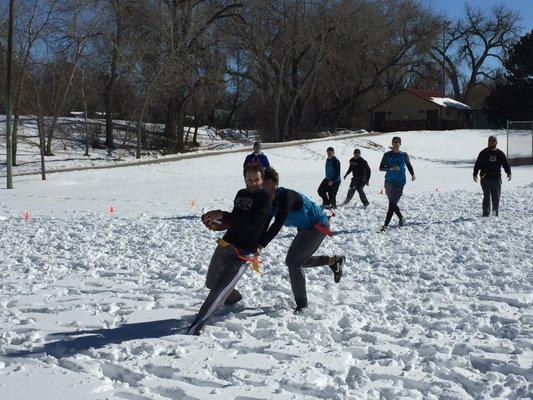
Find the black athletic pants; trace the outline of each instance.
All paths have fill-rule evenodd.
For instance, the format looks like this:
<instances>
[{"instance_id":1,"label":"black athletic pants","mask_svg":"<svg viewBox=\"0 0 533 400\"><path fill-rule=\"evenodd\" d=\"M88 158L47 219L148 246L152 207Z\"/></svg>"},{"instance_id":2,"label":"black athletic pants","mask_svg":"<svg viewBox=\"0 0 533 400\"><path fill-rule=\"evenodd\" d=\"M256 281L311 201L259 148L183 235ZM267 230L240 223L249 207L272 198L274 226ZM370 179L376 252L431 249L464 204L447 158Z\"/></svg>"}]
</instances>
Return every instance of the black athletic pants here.
<instances>
[{"instance_id":1,"label":"black athletic pants","mask_svg":"<svg viewBox=\"0 0 533 400\"><path fill-rule=\"evenodd\" d=\"M318 194L322 199L324 205L336 206L336 196L339 188L340 182L334 182L330 187L328 179L324 179L321 183L318 189Z\"/></svg>"},{"instance_id":2,"label":"black athletic pants","mask_svg":"<svg viewBox=\"0 0 533 400\"><path fill-rule=\"evenodd\" d=\"M398 185L391 182L385 181L385 189L387 197L389 201L389 204L384 226L388 226L392 218L393 214L396 214L401 221L403 217L398 206L398 203L403 193L403 189L404 185Z\"/></svg>"},{"instance_id":3,"label":"black athletic pants","mask_svg":"<svg viewBox=\"0 0 533 400\"><path fill-rule=\"evenodd\" d=\"M347 204L351 201L356 190L358 193L361 201L364 206L368 205L369 203L367 199L366 195L364 191L364 186L366 185L366 181L364 179L360 178L352 178L351 181L348 193L346 199L343 203Z\"/></svg>"}]
</instances>

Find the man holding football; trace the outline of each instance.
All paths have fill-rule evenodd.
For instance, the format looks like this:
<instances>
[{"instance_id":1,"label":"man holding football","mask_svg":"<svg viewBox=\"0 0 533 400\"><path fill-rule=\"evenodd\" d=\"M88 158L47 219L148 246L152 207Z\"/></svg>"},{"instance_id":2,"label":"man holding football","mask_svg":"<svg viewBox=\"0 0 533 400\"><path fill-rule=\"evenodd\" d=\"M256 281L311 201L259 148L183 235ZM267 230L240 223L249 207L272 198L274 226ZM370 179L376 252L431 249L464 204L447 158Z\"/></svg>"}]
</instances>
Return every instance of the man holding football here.
<instances>
[{"instance_id":1,"label":"man holding football","mask_svg":"<svg viewBox=\"0 0 533 400\"><path fill-rule=\"evenodd\" d=\"M219 210L209 211L202 216L202 221L209 229L217 231L227 229L225 235L219 240L208 269L206 284L210 291L193 322L188 329L189 334L199 335L206 322L222 304L233 304L241 300L243 296L234 288L237 282L246 270L246 263L251 260L251 256L257 252L259 240L270 217L269 212L272 202L271 197L261 188L263 181L263 168L259 165L246 165L243 172L246 188L239 190L235 197L233 209L231 213Z\"/></svg>"}]
</instances>

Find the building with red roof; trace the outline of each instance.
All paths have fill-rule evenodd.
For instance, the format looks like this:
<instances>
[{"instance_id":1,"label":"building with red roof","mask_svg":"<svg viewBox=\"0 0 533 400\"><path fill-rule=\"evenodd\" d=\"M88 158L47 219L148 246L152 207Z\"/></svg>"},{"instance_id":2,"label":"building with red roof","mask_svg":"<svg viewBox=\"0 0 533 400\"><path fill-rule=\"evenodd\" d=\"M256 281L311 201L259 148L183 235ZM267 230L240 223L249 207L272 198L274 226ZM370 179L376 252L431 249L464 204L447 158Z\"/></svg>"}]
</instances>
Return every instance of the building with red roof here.
<instances>
[{"instance_id":1,"label":"building with red roof","mask_svg":"<svg viewBox=\"0 0 533 400\"><path fill-rule=\"evenodd\" d=\"M432 92L409 88L401 91L385 99L371 108L372 118L371 118L373 130L378 131L426 130L460 129L469 127L471 108L467 105L456 100Z\"/></svg>"}]
</instances>

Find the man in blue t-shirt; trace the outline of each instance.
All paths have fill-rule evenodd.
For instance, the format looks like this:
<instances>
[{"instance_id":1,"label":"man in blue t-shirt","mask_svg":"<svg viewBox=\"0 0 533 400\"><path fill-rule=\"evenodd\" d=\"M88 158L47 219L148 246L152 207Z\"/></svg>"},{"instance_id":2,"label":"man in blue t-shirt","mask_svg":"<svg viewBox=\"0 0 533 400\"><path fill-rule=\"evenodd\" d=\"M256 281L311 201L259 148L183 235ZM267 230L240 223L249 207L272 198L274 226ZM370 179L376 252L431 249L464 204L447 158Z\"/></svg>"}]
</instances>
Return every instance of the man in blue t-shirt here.
<instances>
[{"instance_id":1,"label":"man in blue t-shirt","mask_svg":"<svg viewBox=\"0 0 533 400\"><path fill-rule=\"evenodd\" d=\"M247 155L243 164L243 168L247 165L260 165L263 169L270 166L269 161L267 157L261 150L261 146L260 142L256 141L253 146L253 153Z\"/></svg>"},{"instance_id":2,"label":"man in blue t-shirt","mask_svg":"<svg viewBox=\"0 0 533 400\"><path fill-rule=\"evenodd\" d=\"M306 196L290 189L279 187L279 175L273 168L266 168L262 187L273 200L270 214L274 221L270 226L268 221L265 230L259 241L259 250L266 246L278 233L282 226L297 227L297 233L288 250L285 262L289 270L291 285L296 304L294 314L302 313L308 307L306 288L306 282L303 268L323 266L329 266L333 272L334 282L338 283L342 276L342 268L345 261L345 256L314 256L315 253L327 235L333 235L329 229L329 219L324 210Z\"/></svg>"},{"instance_id":3,"label":"man in blue t-shirt","mask_svg":"<svg viewBox=\"0 0 533 400\"><path fill-rule=\"evenodd\" d=\"M401 141L401 137L393 137L392 142L392 150L384 154L380 164L380 171L386 171L385 178L385 189L389 204L385 222L381 229L382 232L386 230L392 218L393 214L397 215L399 219L399 225L403 227L405 219L399 210L398 203L403 193L403 188L406 183L405 171L407 167L413 182L416 178L408 154L400 151Z\"/></svg>"},{"instance_id":4,"label":"man in blue t-shirt","mask_svg":"<svg viewBox=\"0 0 533 400\"><path fill-rule=\"evenodd\" d=\"M327 158L325 166L325 178L319 186L318 191L319 196L322 198L323 202L322 207L335 209L337 208L336 201L336 197L341 181L341 165L339 160L335 156L333 147L327 147Z\"/></svg>"}]
</instances>

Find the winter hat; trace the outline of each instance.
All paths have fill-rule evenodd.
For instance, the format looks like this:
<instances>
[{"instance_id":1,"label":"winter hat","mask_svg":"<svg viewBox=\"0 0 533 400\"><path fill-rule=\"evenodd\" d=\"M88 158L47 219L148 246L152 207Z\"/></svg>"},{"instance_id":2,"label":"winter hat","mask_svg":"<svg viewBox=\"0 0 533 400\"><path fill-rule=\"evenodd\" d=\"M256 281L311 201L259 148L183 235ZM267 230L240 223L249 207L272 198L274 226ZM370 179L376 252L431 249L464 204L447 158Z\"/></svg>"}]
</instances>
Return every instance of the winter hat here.
<instances>
[{"instance_id":1,"label":"winter hat","mask_svg":"<svg viewBox=\"0 0 533 400\"><path fill-rule=\"evenodd\" d=\"M361 153L360 148L359 150L358 148L354 150L354 154L360 154Z\"/></svg>"},{"instance_id":2,"label":"winter hat","mask_svg":"<svg viewBox=\"0 0 533 400\"><path fill-rule=\"evenodd\" d=\"M497 142L497 141L496 137L491 135L490 137L489 135L488 141L493 141Z\"/></svg>"},{"instance_id":3,"label":"winter hat","mask_svg":"<svg viewBox=\"0 0 533 400\"><path fill-rule=\"evenodd\" d=\"M333 147L329 147L328 146L327 151L333 151L334 153L334 148Z\"/></svg>"}]
</instances>

